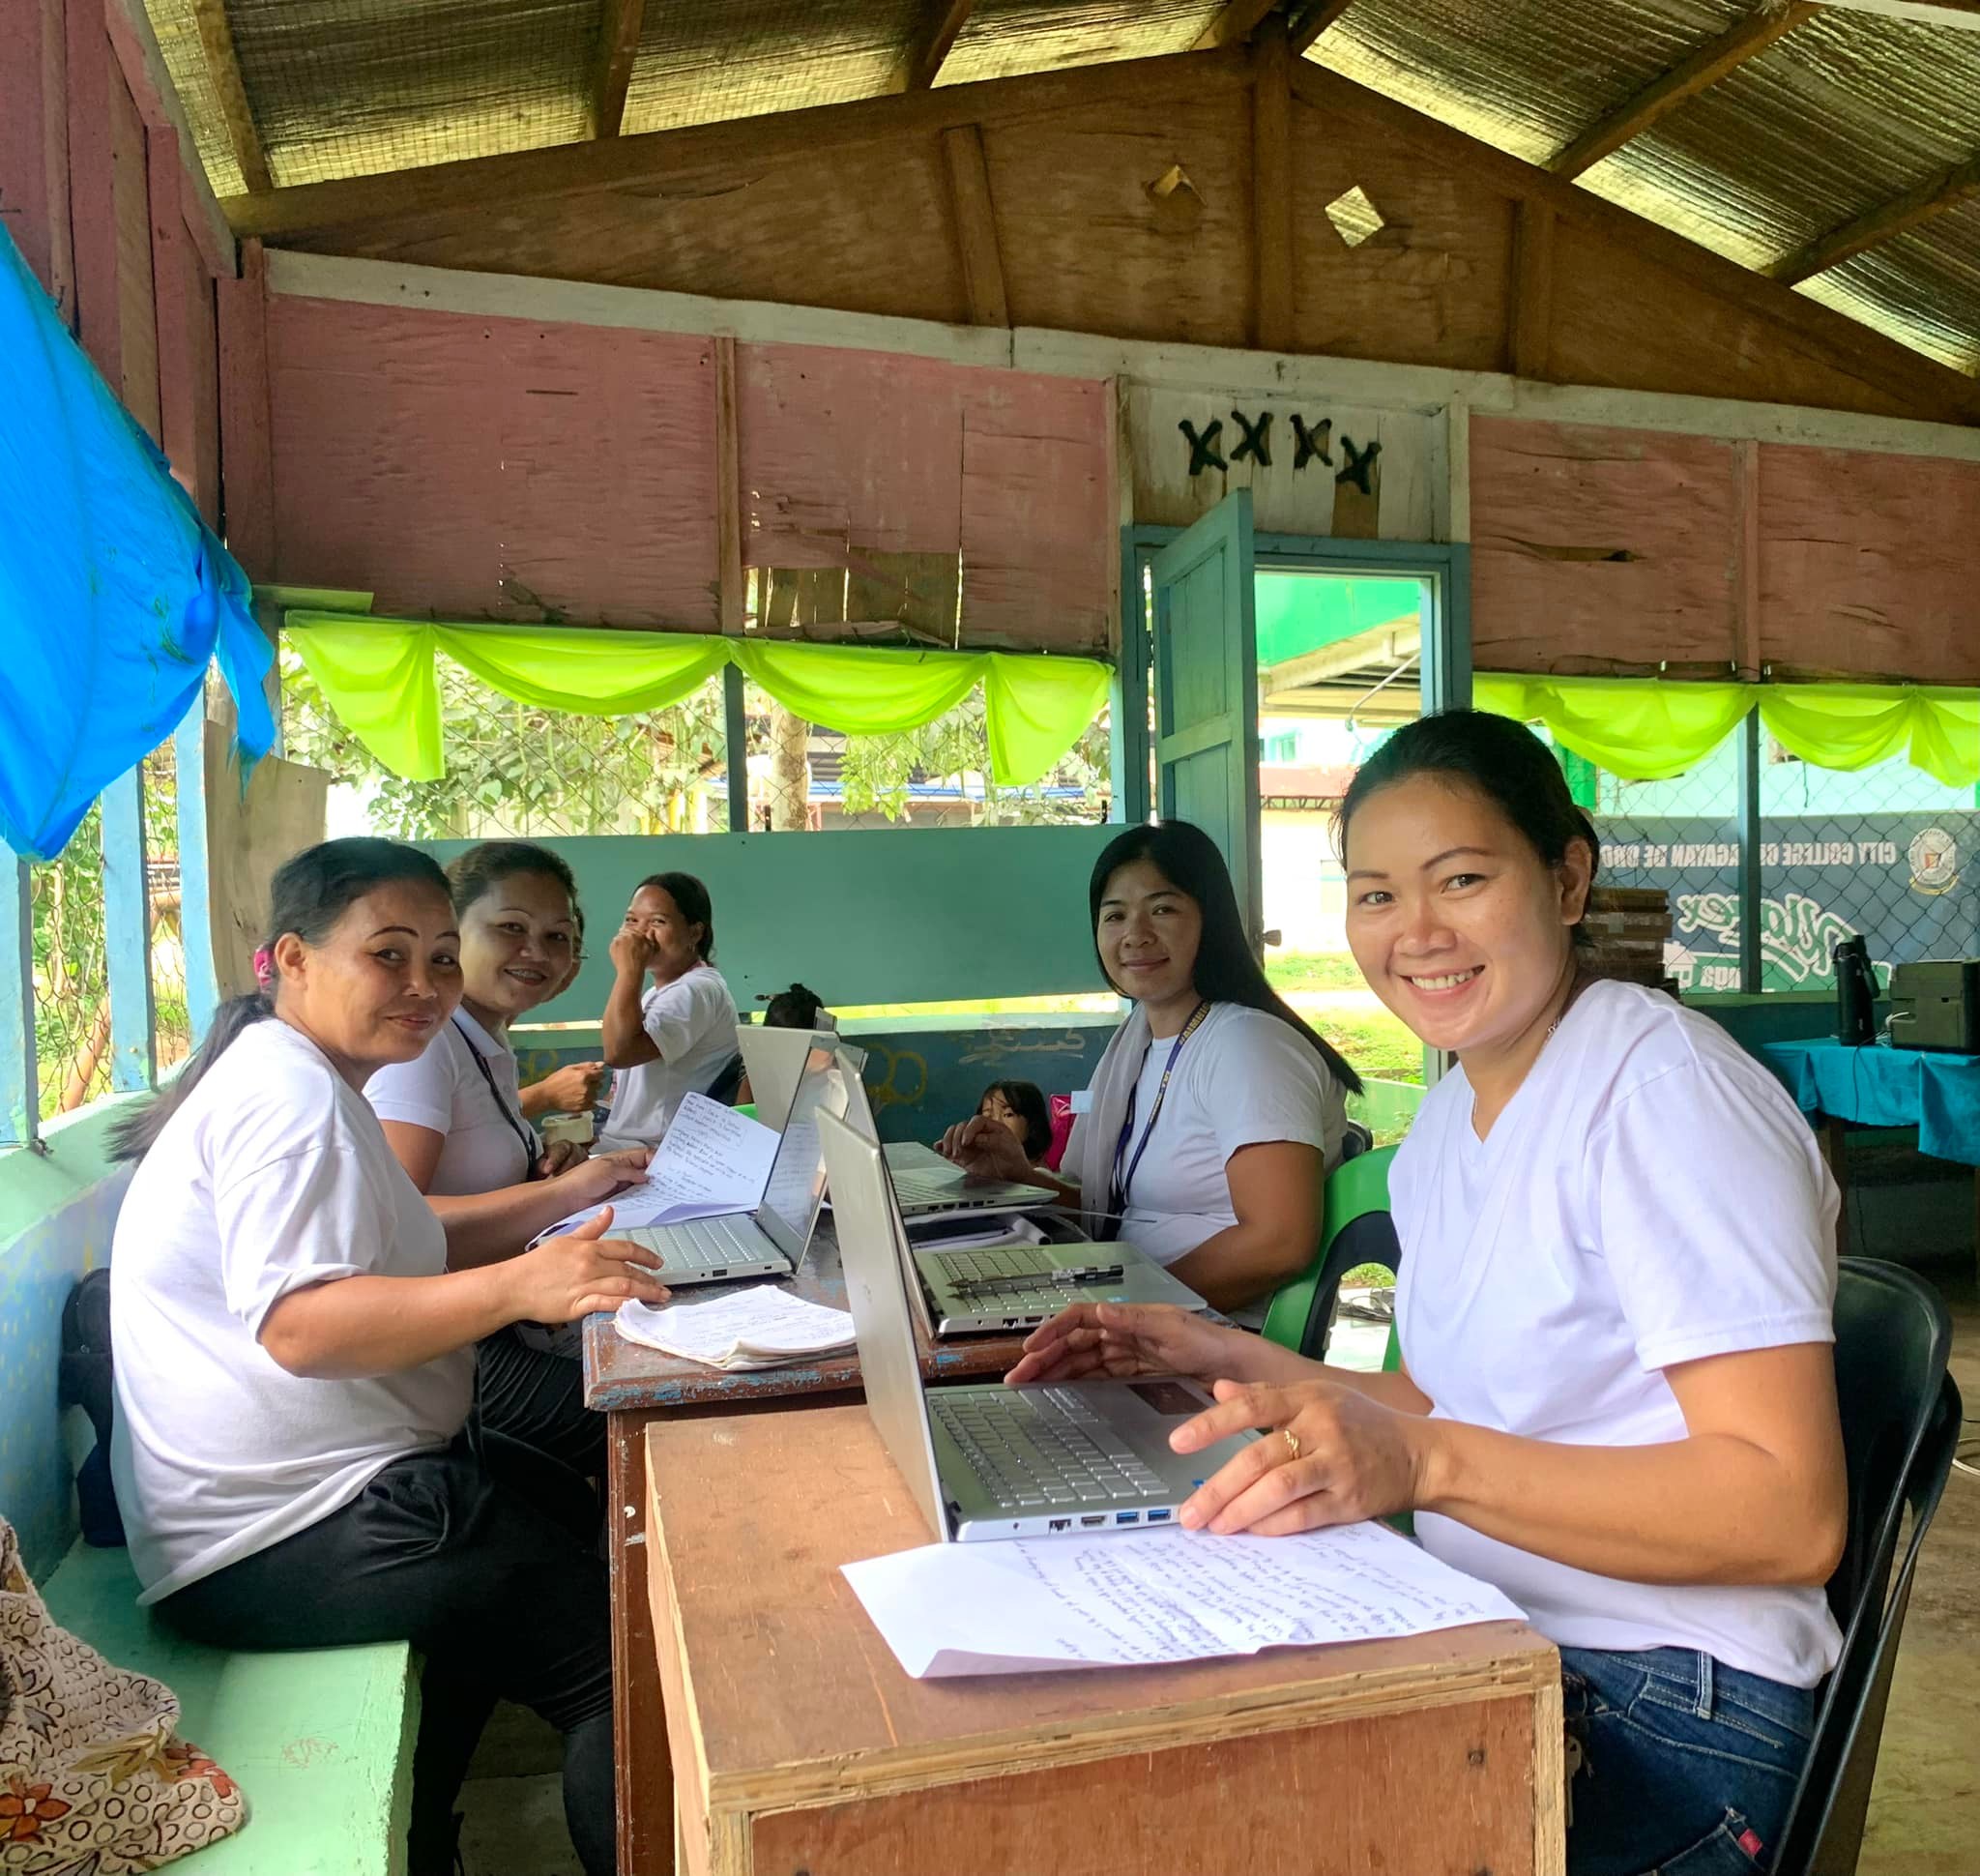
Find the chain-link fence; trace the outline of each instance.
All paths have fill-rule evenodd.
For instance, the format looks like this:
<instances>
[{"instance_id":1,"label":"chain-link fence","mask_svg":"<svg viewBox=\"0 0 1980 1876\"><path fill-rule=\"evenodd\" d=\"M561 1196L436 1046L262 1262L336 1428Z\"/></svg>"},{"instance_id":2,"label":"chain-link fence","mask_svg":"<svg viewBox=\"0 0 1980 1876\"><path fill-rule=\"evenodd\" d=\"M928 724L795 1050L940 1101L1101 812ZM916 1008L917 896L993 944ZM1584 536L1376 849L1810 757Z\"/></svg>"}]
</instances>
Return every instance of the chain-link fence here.
<instances>
[{"instance_id":1,"label":"chain-link fence","mask_svg":"<svg viewBox=\"0 0 1980 1876\"><path fill-rule=\"evenodd\" d=\"M1759 776L1762 988L1768 990L1821 990L1832 986L1834 946L1847 936L1862 934L1883 974L1897 961L1980 953L1980 881L1970 867L1980 836L1974 790L1941 784L1902 756L1855 773L1829 770L1801 761L1762 732ZM1629 781L1560 751L1576 799L1590 809L1603 841L1602 878L1611 885L1659 888L1670 894L1674 924L1667 960L1681 989L1693 992L1738 991L1740 985L1741 731L1682 776L1660 781Z\"/></svg>"},{"instance_id":2,"label":"chain-link fence","mask_svg":"<svg viewBox=\"0 0 1980 1876\"><path fill-rule=\"evenodd\" d=\"M101 806L93 806L58 860L31 867L33 976L33 1004L39 1084L39 1113L43 1120L76 1109L109 1090L110 1018L104 927Z\"/></svg>"},{"instance_id":3,"label":"chain-link fence","mask_svg":"<svg viewBox=\"0 0 1980 1876\"><path fill-rule=\"evenodd\" d=\"M1980 954L1980 878L1971 867L1980 832L1974 790L1942 784L1902 757L1847 775L1803 762L1764 737L1760 770L1763 972L1767 988L1823 988L1833 983L1833 948L1845 936L1861 934L1881 976L1896 962Z\"/></svg>"},{"instance_id":4,"label":"chain-link fence","mask_svg":"<svg viewBox=\"0 0 1980 1876\"><path fill-rule=\"evenodd\" d=\"M294 651L284 649L281 659L284 747L292 759L325 770L334 777L329 818L333 835L370 832L405 839L524 837L726 832L728 827L723 693L719 677L666 710L611 718L542 710L506 698L450 660L437 660L446 773L436 781L410 781L388 771L338 720Z\"/></svg>"}]
</instances>

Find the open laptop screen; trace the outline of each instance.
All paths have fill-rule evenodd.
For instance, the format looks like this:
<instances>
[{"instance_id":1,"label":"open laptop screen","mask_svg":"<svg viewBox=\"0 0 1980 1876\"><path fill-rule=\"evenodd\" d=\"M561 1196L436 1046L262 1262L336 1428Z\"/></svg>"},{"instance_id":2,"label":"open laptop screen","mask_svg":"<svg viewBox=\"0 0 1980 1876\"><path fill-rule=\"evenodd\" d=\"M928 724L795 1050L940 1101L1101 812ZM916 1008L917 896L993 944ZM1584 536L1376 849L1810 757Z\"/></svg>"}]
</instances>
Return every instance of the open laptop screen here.
<instances>
[{"instance_id":1,"label":"open laptop screen","mask_svg":"<svg viewBox=\"0 0 1980 1876\"><path fill-rule=\"evenodd\" d=\"M847 1073L857 1076L864 1062L861 1052L839 1046L815 1046L808 1051L757 1215L759 1224L794 1262L801 1255L813 1230L825 1188L825 1167L818 1129L819 1114L843 1115L847 1106ZM849 1057L850 1069L841 1070L840 1056Z\"/></svg>"}]
</instances>

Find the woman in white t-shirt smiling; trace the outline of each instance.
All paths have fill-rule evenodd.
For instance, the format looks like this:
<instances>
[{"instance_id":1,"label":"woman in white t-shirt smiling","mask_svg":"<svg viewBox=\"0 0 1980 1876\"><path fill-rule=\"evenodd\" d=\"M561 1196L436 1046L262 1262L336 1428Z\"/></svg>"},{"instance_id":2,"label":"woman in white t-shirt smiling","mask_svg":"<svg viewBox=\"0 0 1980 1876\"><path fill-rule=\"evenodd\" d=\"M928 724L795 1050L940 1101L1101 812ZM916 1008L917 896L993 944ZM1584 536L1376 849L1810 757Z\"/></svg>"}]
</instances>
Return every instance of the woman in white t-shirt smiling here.
<instances>
[{"instance_id":1,"label":"woman in white t-shirt smiling","mask_svg":"<svg viewBox=\"0 0 1980 1876\"><path fill-rule=\"evenodd\" d=\"M1273 992L1247 942L1228 870L1213 841L1193 824L1175 821L1128 829L1102 851L1090 878L1090 908L1098 961L1109 983L1137 1007L1110 1041L1095 1072L1088 1111L1075 1122L1058 1177L1034 1166L1012 1131L982 1115L949 1129L940 1149L975 1174L1049 1185L1080 1209L1091 1235L1128 1241L1217 1307L1256 1322L1270 1292L1312 1263L1318 1240L1325 1172L1340 1161L1347 1094L1361 1087L1354 1070Z\"/></svg>"},{"instance_id":2,"label":"woman in white t-shirt smiling","mask_svg":"<svg viewBox=\"0 0 1980 1876\"><path fill-rule=\"evenodd\" d=\"M736 1006L721 974L713 967L713 907L708 891L699 879L683 871L653 875L639 884L609 950L617 976L601 1020L604 1059L620 1073L599 1147L608 1150L658 1145L685 1095L708 1092L738 1054Z\"/></svg>"},{"instance_id":3,"label":"woman in white t-shirt smiling","mask_svg":"<svg viewBox=\"0 0 1980 1876\"><path fill-rule=\"evenodd\" d=\"M1846 1539L1846 1480L1831 1356L1836 1197L1805 1123L1774 1079L1711 1021L1645 987L1586 980L1575 943L1600 850L1551 752L1518 723L1467 711L1405 726L1361 769L1342 807L1350 945L1372 988L1428 1045L1455 1052L1459 1066L1431 1091L1392 1168L1402 1372L1351 1375L1173 1310L1078 1308L1039 1331L1011 1379L1178 1370L1214 1382L1220 1403L1174 1436L1185 1452L1242 1427L1267 1429L1184 1507L1185 1526L1268 1535L1411 1510L1425 1547L1505 1591L1562 1651L1572 1777L1568 1864L1575 1876L1764 1870L1807 1751L1816 1687L1836 1661L1840 1639L1823 1593Z\"/></svg>"},{"instance_id":4,"label":"woman in white t-shirt smiling","mask_svg":"<svg viewBox=\"0 0 1980 1876\"><path fill-rule=\"evenodd\" d=\"M646 1150L588 1158L584 1147L562 1143L542 1150L525 1119L509 1025L564 989L573 972L579 932L574 878L559 855L534 842L506 840L481 843L457 858L447 872L460 931L461 999L418 1058L378 1069L364 1090L394 1154L447 1230L450 1267L459 1269L510 1257L556 1221L606 1199L645 1177ZM505 1326L481 1344L477 1363L477 1415L480 1425L523 1441L590 1478L602 1475L604 1418L585 1408L577 1363L525 1342L514 1326Z\"/></svg>"},{"instance_id":5,"label":"woman in white t-shirt smiling","mask_svg":"<svg viewBox=\"0 0 1980 1876\"><path fill-rule=\"evenodd\" d=\"M566 1322L631 1296L664 1298L650 1252L603 1238L610 1213L508 1262L450 1271L444 1227L393 1156L362 1091L372 1073L426 1050L460 998L457 931L445 877L423 853L370 838L329 841L290 859L274 875L267 985L221 1008L206 1040L170 1089L121 1129L117 1150L139 1160L121 1207L111 1261L116 1398L111 1469L144 1601L194 1638L229 1648L281 1649L407 1640L425 1656L408 1863L415 1876L453 1869L452 1801L489 1709L502 1696L532 1706L564 1733L566 1815L588 1876L614 1869L610 1640L606 1588L589 1493L554 1490L540 1460L514 1447L499 1474L461 1437L472 1400L477 1343L515 1321Z\"/></svg>"}]
</instances>

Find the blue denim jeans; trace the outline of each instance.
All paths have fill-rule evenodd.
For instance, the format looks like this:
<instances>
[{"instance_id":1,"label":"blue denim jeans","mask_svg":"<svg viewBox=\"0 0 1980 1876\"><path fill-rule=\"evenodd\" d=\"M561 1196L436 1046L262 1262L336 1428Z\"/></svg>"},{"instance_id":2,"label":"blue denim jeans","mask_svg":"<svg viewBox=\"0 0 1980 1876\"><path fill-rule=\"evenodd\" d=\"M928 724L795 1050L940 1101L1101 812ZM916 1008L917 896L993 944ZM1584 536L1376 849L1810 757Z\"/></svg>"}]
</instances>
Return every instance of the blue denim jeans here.
<instances>
[{"instance_id":1,"label":"blue denim jeans","mask_svg":"<svg viewBox=\"0 0 1980 1876\"><path fill-rule=\"evenodd\" d=\"M1570 1778L1567 1860L1570 1876L1757 1876L1768 1868L1812 1737L1816 1694L1732 1669L1696 1651L1608 1652L1561 1649Z\"/></svg>"}]
</instances>

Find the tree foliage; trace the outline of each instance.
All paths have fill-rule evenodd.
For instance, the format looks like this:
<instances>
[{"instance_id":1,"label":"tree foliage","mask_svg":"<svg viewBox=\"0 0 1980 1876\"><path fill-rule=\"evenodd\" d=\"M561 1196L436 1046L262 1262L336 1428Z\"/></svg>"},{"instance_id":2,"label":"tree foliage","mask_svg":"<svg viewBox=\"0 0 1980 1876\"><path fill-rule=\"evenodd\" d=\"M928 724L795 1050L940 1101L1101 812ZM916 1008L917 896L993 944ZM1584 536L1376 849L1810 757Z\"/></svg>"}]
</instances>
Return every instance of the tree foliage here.
<instances>
[{"instance_id":1,"label":"tree foliage","mask_svg":"<svg viewBox=\"0 0 1980 1876\"><path fill-rule=\"evenodd\" d=\"M390 774L340 723L296 653L283 651L284 741L288 754L359 790L376 831L410 839L522 835L655 834L726 828L725 791L711 786L728 767L721 683L716 679L678 706L635 718L589 718L545 711L501 697L448 660L437 661L447 774L438 781L414 782ZM990 758L984 702L978 691L946 716L915 731L845 738L840 762L845 814L901 820L910 814L912 782L950 780L977 792L968 808L975 823L1028 824L1094 819L1108 786L1108 742L1104 722L1093 723L1047 780L1051 786L1077 788L1080 798L1049 797L1044 785L980 796ZM744 694L751 755L769 754L772 701L752 686Z\"/></svg>"}]
</instances>

